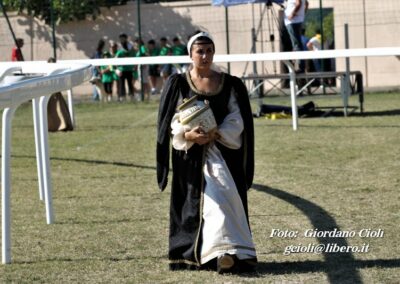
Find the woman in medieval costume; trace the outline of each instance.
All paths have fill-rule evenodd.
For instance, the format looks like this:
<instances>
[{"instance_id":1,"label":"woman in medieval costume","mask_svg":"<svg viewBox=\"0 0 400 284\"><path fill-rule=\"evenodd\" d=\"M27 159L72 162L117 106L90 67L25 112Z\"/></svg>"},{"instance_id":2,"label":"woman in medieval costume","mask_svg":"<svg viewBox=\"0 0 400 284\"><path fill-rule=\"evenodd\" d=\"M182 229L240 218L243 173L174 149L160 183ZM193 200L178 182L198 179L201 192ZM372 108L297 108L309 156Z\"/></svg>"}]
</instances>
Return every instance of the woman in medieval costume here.
<instances>
[{"instance_id":1,"label":"woman in medieval costume","mask_svg":"<svg viewBox=\"0 0 400 284\"><path fill-rule=\"evenodd\" d=\"M170 142L172 138L172 168L173 172L170 211L169 254L170 269L187 269L216 268L219 273L253 270L257 262L256 254L248 221L247 192L252 183L254 170L254 131L252 114L246 88L239 78L213 70L212 65L215 48L212 37L208 33L202 32L193 36L188 43L188 51L193 63L187 73L171 75L165 85L160 104L158 120L157 155L157 176L160 189L164 190L167 184L169 165ZM195 96L197 101L206 101L214 116L217 127L206 133L201 126L189 128L181 122L177 106Z\"/></svg>"}]
</instances>

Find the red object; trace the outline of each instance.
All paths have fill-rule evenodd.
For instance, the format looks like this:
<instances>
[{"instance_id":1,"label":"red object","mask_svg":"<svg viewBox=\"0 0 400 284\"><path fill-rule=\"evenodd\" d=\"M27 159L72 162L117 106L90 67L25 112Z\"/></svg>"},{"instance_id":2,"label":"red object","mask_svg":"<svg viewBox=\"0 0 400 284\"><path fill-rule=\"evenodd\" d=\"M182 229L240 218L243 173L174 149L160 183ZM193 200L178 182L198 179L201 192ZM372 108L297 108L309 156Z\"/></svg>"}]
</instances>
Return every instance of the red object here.
<instances>
[{"instance_id":1,"label":"red object","mask_svg":"<svg viewBox=\"0 0 400 284\"><path fill-rule=\"evenodd\" d=\"M16 47L13 47L12 50L11 57L11 61L23 61L23 59L22 55L21 50Z\"/></svg>"}]
</instances>

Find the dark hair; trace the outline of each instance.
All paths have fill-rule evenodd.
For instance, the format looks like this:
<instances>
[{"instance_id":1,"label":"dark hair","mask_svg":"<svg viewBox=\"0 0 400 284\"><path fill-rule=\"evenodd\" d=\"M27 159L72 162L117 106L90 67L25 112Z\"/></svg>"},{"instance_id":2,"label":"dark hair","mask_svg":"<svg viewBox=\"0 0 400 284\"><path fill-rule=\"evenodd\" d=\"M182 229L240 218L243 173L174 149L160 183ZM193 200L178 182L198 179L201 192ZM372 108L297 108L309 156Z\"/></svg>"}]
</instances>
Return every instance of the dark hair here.
<instances>
[{"instance_id":1,"label":"dark hair","mask_svg":"<svg viewBox=\"0 0 400 284\"><path fill-rule=\"evenodd\" d=\"M127 39L128 38L127 34L123 33L122 32L119 36L119 38L126 38Z\"/></svg>"},{"instance_id":2,"label":"dark hair","mask_svg":"<svg viewBox=\"0 0 400 284\"><path fill-rule=\"evenodd\" d=\"M151 39L146 43L150 44L155 45L155 40Z\"/></svg>"},{"instance_id":3,"label":"dark hair","mask_svg":"<svg viewBox=\"0 0 400 284\"><path fill-rule=\"evenodd\" d=\"M194 44L198 42L201 42L203 44L213 44L214 46L214 42L208 37L204 36L201 36L197 38L193 43Z\"/></svg>"},{"instance_id":4,"label":"dark hair","mask_svg":"<svg viewBox=\"0 0 400 284\"><path fill-rule=\"evenodd\" d=\"M176 42L180 40L178 37L174 37L173 40L173 42Z\"/></svg>"},{"instance_id":5,"label":"dark hair","mask_svg":"<svg viewBox=\"0 0 400 284\"><path fill-rule=\"evenodd\" d=\"M162 37L161 36L160 41L165 41L166 43L167 39L166 37Z\"/></svg>"},{"instance_id":6,"label":"dark hair","mask_svg":"<svg viewBox=\"0 0 400 284\"><path fill-rule=\"evenodd\" d=\"M105 41L102 39L101 38L98 42L96 50L98 51L102 51L102 49L103 49L105 45Z\"/></svg>"},{"instance_id":7,"label":"dark hair","mask_svg":"<svg viewBox=\"0 0 400 284\"><path fill-rule=\"evenodd\" d=\"M204 36L201 36L197 38L196 39L192 44L192 46L195 44L212 44L214 49L215 49L215 46L213 41L208 37ZM191 46L190 48L192 48Z\"/></svg>"}]
</instances>

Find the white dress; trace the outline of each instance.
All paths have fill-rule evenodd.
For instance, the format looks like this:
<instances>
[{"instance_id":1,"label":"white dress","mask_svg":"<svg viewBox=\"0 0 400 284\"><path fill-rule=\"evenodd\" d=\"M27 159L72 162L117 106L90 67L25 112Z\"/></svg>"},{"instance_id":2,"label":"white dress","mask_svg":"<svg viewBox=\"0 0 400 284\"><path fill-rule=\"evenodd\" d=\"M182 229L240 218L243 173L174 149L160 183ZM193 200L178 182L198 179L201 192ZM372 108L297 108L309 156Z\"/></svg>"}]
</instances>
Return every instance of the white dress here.
<instances>
[{"instance_id":1,"label":"white dress","mask_svg":"<svg viewBox=\"0 0 400 284\"><path fill-rule=\"evenodd\" d=\"M203 216L201 260L201 265L225 253L235 255L240 259L256 258L256 253L246 216L241 199L237 191L236 186L228 168L217 146L213 144L208 147L204 166L203 170L205 179L204 199L202 212ZM231 95L230 100L228 105L229 113L218 127L218 131L220 135L218 142L231 149L240 149L242 142L243 121L234 95ZM186 141L183 137L184 132L190 130L179 122L177 113L173 118L171 124L173 137L172 142L173 147L177 150L188 151L194 142Z\"/></svg>"}]
</instances>

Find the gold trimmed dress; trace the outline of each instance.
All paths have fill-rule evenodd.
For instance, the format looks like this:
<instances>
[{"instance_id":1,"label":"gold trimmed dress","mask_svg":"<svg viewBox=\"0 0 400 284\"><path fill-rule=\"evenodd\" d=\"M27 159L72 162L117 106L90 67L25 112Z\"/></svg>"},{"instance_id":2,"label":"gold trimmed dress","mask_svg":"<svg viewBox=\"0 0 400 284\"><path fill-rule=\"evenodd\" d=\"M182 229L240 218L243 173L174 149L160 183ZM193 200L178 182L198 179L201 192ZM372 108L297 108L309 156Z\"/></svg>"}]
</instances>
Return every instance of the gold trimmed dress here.
<instances>
[{"instance_id":1,"label":"gold trimmed dress","mask_svg":"<svg viewBox=\"0 0 400 284\"><path fill-rule=\"evenodd\" d=\"M197 90L190 79L189 72L184 75L172 75L164 88L159 110L157 152L157 171L160 190L164 189L167 181L169 148L169 142L172 137L172 163L173 175L171 191L169 255L171 269L196 269L223 254L233 254L240 260L247 259L256 260L256 253L248 221L247 206L247 191L252 183L254 167L254 136L252 116L246 88L238 78L222 73L221 82L217 91L213 93L203 93ZM201 146L187 141L183 138L183 133L188 130L185 125L180 123L176 108L183 99L191 98L197 95L199 100L208 100L218 126L218 130L221 136L215 143Z\"/></svg>"}]
</instances>

